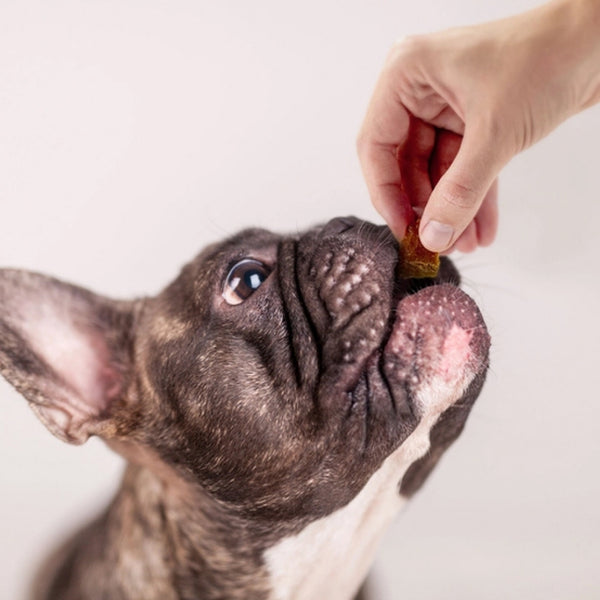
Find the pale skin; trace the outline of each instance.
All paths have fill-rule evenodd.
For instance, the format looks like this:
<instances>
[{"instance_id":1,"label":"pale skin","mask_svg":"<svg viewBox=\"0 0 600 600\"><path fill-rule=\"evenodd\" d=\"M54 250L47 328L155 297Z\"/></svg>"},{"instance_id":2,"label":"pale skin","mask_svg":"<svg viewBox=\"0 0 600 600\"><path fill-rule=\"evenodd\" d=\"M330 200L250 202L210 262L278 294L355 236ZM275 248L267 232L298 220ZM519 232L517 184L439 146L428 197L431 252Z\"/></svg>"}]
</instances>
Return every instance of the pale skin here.
<instances>
[{"instance_id":1,"label":"pale skin","mask_svg":"<svg viewBox=\"0 0 600 600\"><path fill-rule=\"evenodd\" d=\"M449 252L455 249L467 252L494 242L498 224L497 176L513 156L540 140L569 117L600 101L600 0L555 0L525 13L489 23L406 38L396 43L390 52L374 90L357 142L358 153L371 200L398 239L402 239L414 214L422 215L419 233L424 246L434 251Z\"/></svg>"}]
</instances>

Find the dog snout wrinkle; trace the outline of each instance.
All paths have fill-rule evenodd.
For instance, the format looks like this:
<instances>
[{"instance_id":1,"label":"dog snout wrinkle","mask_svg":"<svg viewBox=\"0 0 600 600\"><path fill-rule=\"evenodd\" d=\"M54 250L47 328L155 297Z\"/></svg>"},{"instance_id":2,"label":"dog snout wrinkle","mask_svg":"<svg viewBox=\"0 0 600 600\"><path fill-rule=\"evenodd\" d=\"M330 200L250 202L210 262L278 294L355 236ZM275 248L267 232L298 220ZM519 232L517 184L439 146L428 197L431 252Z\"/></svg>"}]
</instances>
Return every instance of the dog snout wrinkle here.
<instances>
[{"instance_id":1,"label":"dog snout wrinkle","mask_svg":"<svg viewBox=\"0 0 600 600\"><path fill-rule=\"evenodd\" d=\"M278 276L284 307L286 331L289 341L290 360L293 367L297 383L300 388L314 389L317 384L321 361L320 348L317 329L302 293L301 287L298 279L298 249L296 240L288 240L279 244L278 255Z\"/></svg>"}]
</instances>

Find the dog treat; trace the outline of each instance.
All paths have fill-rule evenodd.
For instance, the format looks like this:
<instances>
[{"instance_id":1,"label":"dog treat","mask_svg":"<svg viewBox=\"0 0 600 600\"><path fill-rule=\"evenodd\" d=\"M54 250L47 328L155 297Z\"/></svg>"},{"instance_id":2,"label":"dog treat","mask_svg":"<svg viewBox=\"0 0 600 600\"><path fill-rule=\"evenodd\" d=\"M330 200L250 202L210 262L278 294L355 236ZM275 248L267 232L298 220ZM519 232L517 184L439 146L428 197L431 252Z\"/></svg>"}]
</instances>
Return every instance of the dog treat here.
<instances>
[{"instance_id":1,"label":"dog treat","mask_svg":"<svg viewBox=\"0 0 600 600\"><path fill-rule=\"evenodd\" d=\"M399 273L402 278L432 278L437 276L439 268L440 262L439 254L434 252L430 251L421 244L419 237L419 225L420 219L415 219L408 227L405 236L400 245L400 252Z\"/></svg>"}]
</instances>

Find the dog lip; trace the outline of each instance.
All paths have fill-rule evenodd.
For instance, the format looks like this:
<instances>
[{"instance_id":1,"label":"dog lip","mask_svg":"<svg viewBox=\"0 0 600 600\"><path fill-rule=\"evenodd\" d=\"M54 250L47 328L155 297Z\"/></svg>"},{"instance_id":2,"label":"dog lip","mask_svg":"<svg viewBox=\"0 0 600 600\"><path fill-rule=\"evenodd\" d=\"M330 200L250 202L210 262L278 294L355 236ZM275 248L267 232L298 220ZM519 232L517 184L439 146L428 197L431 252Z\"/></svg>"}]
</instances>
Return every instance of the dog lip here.
<instances>
[{"instance_id":1,"label":"dog lip","mask_svg":"<svg viewBox=\"0 0 600 600\"><path fill-rule=\"evenodd\" d=\"M400 300L390 334L383 350L384 362L384 372L392 389L397 385L403 386L409 398L414 399L420 390L435 382L448 388L459 387L473 377L486 370L488 363L490 337L481 314L476 304L464 291L454 285L440 284L425 288ZM418 413L426 412L436 408L430 403L426 406L416 406Z\"/></svg>"},{"instance_id":2,"label":"dog lip","mask_svg":"<svg viewBox=\"0 0 600 600\"><path fill-rule=\"evenodd\" d=\"M413 310L413 306L419 306L423 314L415 313L416 321L426 320L425 310L432 304L444 309L442 317L447 320L453 318L462 332L472 326L478 330L475 343L480 365L487 365L487 353L489 345L487 330L477 307L467 294L458 287L460 276L451 262L446 258L442 269L436 279L422 279L418 280L395 278L395 293L391 299L387 321L374 324L371 333L377 332L377 340L372 349L350 364L343 380L346 384L347 394L353 406L360 399L367 405L371 402L384 402L387 396L391 407L390 416L396 418L415 418L420 411L416 403L416 396L423 374L418 363L421 331L417 332L412 340L407 337L404 353L399 358L399 352L394 350L399 330L406 317L405 312ZM425 325L426 334L436 336L435 332ZM401 358L402 363L401 376L398 376L398 362ZM372 390L377 387L380 393L375 397ZM445 297L449 298L449 305L443 307ZM377 385L372 382L373 378L378 379Z\"/></svg>"}]
</instances>

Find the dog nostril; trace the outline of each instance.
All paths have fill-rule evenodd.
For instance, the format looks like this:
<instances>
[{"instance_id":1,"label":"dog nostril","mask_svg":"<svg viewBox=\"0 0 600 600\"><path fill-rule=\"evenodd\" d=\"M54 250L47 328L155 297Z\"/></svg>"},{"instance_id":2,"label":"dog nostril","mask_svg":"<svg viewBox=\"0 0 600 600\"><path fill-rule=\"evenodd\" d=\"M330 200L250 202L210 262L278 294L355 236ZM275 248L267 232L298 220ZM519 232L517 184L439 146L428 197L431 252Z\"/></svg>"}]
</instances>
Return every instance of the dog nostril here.
<instances>
[{"instance_id":1,"label":"dog nostril","mask_svg":"<svg viewBox=\"0 0 600 600\"><path fill-rule=\"evenodd\" d=\"M322 231L322 236L339 235L353 228L362 222L357 217L348 216L346 217L337 217L328 222L324 227Z\"/></svg>"}]
</instances>

